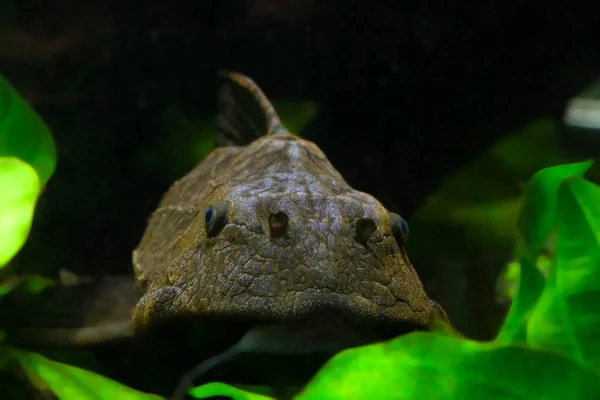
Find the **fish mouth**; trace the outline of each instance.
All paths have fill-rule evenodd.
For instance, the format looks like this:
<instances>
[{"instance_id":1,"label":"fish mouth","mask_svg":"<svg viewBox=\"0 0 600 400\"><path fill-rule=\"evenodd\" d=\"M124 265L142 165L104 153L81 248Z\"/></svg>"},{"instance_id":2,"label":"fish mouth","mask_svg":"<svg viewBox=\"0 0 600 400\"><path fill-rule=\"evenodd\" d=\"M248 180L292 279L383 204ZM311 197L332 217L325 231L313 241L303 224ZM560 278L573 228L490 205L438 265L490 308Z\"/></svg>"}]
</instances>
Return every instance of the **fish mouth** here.
<instances>
[{"instance_id":1,"label":"fish mouth","mask_svg":"<svg viewBox=\"0 0 600 400\"><path fill-rule=\"evenodd\" d=\"M425 329L408 324L400 331L397 326L392 330L369 331L334 322L330 323L321 321L317 323L313 322L258 324L249 329L234 345L219 353L204 360L186 373L179 383L173 399L183 398L183 394L191 387L205 382L217 380L234 381L241 384L256 384L280 387L300 386L304 384L336 353L351 348L371 344L412 332Z\"/></svg>"},{"instance_id":2,"label":"fish mouth","mask_svg":"<svg viewBox=\"0 0 600 400\"><path fill-rule=\"evenodd\" d=\"M180 320L178 324L171 323L164 326L169 332L158 330L152 335L168 342L170 356L176 358L179 374L179 391L205 383L218 381L242 385L261 385L276 388L301 387L307 383L330 358L344 350L388 340L399 336L417 331L426 331L428 327L412 323L376 324L371 321L371 325L341 322L324 314L318 319L296 321L260 320L249 320L241 321L237 318L207 318L200 322L196 317L186 322ZM178 340L172 340L179 335L185 335ZM177 325L180 330L173 332Z\"/></svg>"},{"instance_id":3,"label":"fish mouth","mask_svg":"<svg viewBox=\"0 0 600 400\"><path fill-rule=\"evenodd\" d=\"M429 323L420 319L394 320L383 318L370 318L364 315L344 315L339 309L323 308L318 313L312 312L299 317L284 319L261 316L246 316L226 314L210 315L182 315L162 320L145 333L148 337L156 339L165 339L171 342L175 341L185 346L191 346L200 357L213 355L237 344L242 345L243 352L258 355L299 356L321 354L331 355L348 348L384 341L412 332L429 331Z\"/></svg>"},{"instance_id":4,"label":"fish mouth","mask_svg":"<svg viewBox=\"0 0 600 400\"><path fill-rule=\"evenodd\" d=\"M146 333L162 342L150 347L162 349L170 348L167 352L173 359L177 359L177 369L181 375L190 376L194 386L207 382L218 381L239 384L284 387L304 384L335 354L348 348L366 345L391 339L411 332L428 330L428 319L424 317L431 307L413 310L407 303L396 305L411 312L400 318L394 318L378 308L366 308L353 307L356 303L348 302L345 297L332 294L305 302L306 306L291 310L282 305L286 313L271 313L269 308L245 310L223 307L217 310L198 310L188 313L178 313L170 318L157 320Z\"/></svg>"},{"instance_id":5,"label":"fish mouth","mask_svg":"<svg viewBox=\"0 0 600 400\"><path fill-rule=\"evenodd\" d=\"M400 332L397 327L393 331L388 329L368 330L336 322L313 321L309 322L258 324L250 329L237 343L241 351L247 353L284 355L308 355L321 353L326 354L334 354L345 349L369 344L390 339L401 334L422 330L415 326L406 326Z\"/></svg>"}]
</instances>

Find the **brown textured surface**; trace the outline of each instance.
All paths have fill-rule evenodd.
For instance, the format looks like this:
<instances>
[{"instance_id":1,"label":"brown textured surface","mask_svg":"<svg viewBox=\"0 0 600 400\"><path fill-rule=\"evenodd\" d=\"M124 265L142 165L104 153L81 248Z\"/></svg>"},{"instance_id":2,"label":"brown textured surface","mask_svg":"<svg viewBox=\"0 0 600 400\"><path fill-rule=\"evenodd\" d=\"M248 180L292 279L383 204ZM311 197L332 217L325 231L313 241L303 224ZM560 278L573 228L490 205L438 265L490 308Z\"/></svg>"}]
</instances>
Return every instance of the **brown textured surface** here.
<instances>
[{"instance_id":1,"label":"brown textured surface","mask_svg":"<svg viewBox=\"0 0 600 400\"><path fill-rule=\"evenodd\" d=\"M376 323L408 323L425 329L431 310L430 303L421 283L403 250L393 237L387 210L372 196L352 189L332 166L317 146L311 142L284 133L263 137L246 147L227 147L218 149L187 175L172 186L151 218L141 243L134 253L135 272L145 293L135 311L134 320L139 329L158 321L177 316L218 316L251 318L261 320L291 321L337 315L341 321L361 324ZM209 238L204 228L204 212L213 202L230 202L227 224L216 237ZM353 222L362 217L371 217L378 227L365 246L353 238ZM287 236L272 238L269 233L269 214L284 212L289 218Z\"/></svg>"}]
</instances>

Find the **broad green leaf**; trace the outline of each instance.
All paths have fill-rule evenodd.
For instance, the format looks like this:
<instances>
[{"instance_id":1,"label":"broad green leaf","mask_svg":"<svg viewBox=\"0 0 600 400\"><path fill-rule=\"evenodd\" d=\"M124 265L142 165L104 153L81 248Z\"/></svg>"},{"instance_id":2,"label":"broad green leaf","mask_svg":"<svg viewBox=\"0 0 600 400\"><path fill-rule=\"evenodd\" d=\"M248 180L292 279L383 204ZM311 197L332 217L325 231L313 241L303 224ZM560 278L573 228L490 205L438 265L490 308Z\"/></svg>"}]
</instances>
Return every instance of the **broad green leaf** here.
<instances>
[{"instance_id":1,"label":"broad green leaf","mask_svg":"<svg viewBox=\"0 0 600 400\"><path fill-rule=\"evenodd\" d=\"M35 206L40 190L40 182L37 174L31 166L15 157L0 157L0 268L6 264L23 246L29 233Z\"/></svg>"},{"instance_id":2,"label":"broad green leaf","mask_svg":"<svg viewBox=\"0 0 600 400\"><path fill-rule=\"evenodd\" d=\"M301 393L294 399L298 400L331 399L451 399L455 400L470 399L528 399L562 400L567 399L593 399L600 391L600 380L595 373L574 361L553 353L537 351L517 346L499 346L429 333L416 333L403 336L388 342L348 350L338 354L327 363Z\"/></svg>"},{"instance_id":3,"label":"broad green leaf","mask_svg":"<svg viewBox=\"0 0 600 400\"><path fill-rule=\"evenodd\" d=\"M555 224L556 208L558 191L562 183L569 178L581 176L593 165L591 161L569 164L546 168L536 173L529 182L523 193L523 204L518 220L518 228L524 240L524 244L532 259L536 259L541 254L545 244Z\"/></svg>"},{"instance_id":4,"label":"broad green leaf","mask_svg":"<svg viewBox=\"0 0 600 400\"><path fill-rule=\"evenodd\" d=\"M591 162L562 165L546 168L536 173L529 182L523 193L523 205L518 220L519 228L523 239L519 246L519 252L521 256L519 286L518 290L505 321L495 341L499 344L508 344L514 341L523 343L526 339L527 323L532 311L544 289L545 280L540 271L535 264L542 252L555 225L558 192L560 187L565 180L583 175L591 166Z\"/></svg>"},{"instance_id":5,"label":"broad green leaf","mask_svg":"<svg viewBox=\"0 0 600 400\"><path fill-rule=\"evenodd\" d=\"M244 390L240 388L219 382L212 382L192 389L187 393L194 398L202 399L217 396L227 396L235 400L273 400L273 398L260 394Z\"/></svg>"},{"instance_id":6,"label":"broad green leaf","mask_svg":"<svg viewBox=\"0 0 600 400\"><path fill-rule=\"evenodd\" d=\"M42 186L44 186L54 171L56 164L56 150L52 136L48 128L36 112L17 93L7 81L0 76L0 157L11 156L17 157L32 166L39 176Z\"/></svg>"},{"instance_id":7,"label":"broad green leaf","mask_svg":"<svg viewBox=\"0 0 600 400\"><path fill-rule=\"evenodd\" d=\"M550 275L538 305L531 316L528 327L528 343L533 347L558 351L577 360L588 362L600 372L600 313L598 307L600 303L600 187L582 178L573 178L563 183L558 194L557 214L556 221L558 235L554 271Z\"/></svg>"},{"instance_id":8,"label":"broad green leaf","mask_svg":"<svg viewBox=\"0 0 600 400\"><path fill-rule=\"evenodd\" d=\"M89 371L50 360L38 354L17 350L11 348L8 352L13 359L18 363L32 384L41 390L48 390L55 394L59 400L111 400L115 399L124 400L158 400L162 397L137 391L107 378Z\"/></svg>"}]
</instances>

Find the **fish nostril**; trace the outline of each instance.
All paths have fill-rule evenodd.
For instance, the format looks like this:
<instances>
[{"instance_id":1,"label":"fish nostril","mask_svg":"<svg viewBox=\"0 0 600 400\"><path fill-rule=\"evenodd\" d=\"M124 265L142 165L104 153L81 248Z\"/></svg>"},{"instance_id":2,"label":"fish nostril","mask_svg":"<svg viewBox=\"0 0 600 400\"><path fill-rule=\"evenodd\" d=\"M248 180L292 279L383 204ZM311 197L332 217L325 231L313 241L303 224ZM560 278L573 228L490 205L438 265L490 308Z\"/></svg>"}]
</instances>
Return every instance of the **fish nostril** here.
<instances>
[{"instance_id":1,"label":"fish nostril","mask_svg":"<svg viewBox=\"0 0 600 400\"><path fill-rule=\"evenodd\" d=\"M371 236L372 236L376 229L376 225L374 221L370 218L359 218L354 221L354 238L359 244L365 245Z\"/></svg>"},{"instance_id":2,"label":"fish nostril","mask_svg":"<svg viewBox=\"0 0 600 400\"><path fill-rule=\"evenodd\" d=\"M287 231L287 227L289 218L285 213L281 212L270 214L269 219L270 233L271 237L281 237L285 235Z\"/></svg>"}]
</instances>

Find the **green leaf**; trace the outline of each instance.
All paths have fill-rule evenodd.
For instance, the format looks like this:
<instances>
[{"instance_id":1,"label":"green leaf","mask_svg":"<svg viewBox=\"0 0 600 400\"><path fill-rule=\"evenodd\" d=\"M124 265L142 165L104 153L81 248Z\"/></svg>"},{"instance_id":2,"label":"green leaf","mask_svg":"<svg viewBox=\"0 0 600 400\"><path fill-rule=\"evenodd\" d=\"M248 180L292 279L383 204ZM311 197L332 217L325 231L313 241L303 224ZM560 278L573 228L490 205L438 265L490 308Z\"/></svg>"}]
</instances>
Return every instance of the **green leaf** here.
<instances>
[{"instance_id":1,"label":"green leaf","mask_svg":"<svg viewBox=\"0 0 600 400\"><path fill-rule=\"evenodd\" d=\"M52 286L56 285L56 281L47 277L35 274L25 274L20 276L19 277L19 285L28 293L33 294L37 294L41 292L45 289Z\"/></svg>"},{"instance_id":2,"label":"green leaf","mask_svg":"<svg viewBox=\"0 0 600 400\"><path fill-rule=\"evenodd\" d=\"M42 187L48 181L54 171L56 164L56 150L52 136L48 128L36 112L21 98L7 81L0 76L0 157L7 156L14 156L24 161L32 166L39 176Z\"/></svg>"},{"instance_id":3,"label":"green leaf","mask_svg":"<svg viewBox=\"0 0 600 400\"><path fill-rule=\"evenodd\" d=\"M482 263L493 262L494 255L513 247L519 208L521 203L522 183L530 179L535 172L544 167L571 162L556 145L556 137L560 126L552 119L533 120L517 132L504 137L493 145L488 152L482 154L468 163L457 173L445 179L441 186L419 207L408 222L417 227L420 233L407 242L407 250L413 257L427 259L431 255L430 247L432 242L437 242L437 253L454 254L463 257L467 254L487 254L490 258Z\"/></svg>"},{"instance_id":4,"label":"green leaf","mask_svg":"<svg viewBox=\"0 0 600 400\"><path fill-rule=\"evenodd\" d=\"M452 219L454 223L467 228L468 235L471 240L479 240L483 237L502 239L505 241L512 240L516 232L516 221L521 204L521 200L517 197L504 199L497 201L490 201L483 204L475 204L462 206L458 206L449 210L448 217Z\"/></svg>"},{"instance_id":5,"label":"green leaf","mask_svg":"<svg viewBox=\"0 0 600 400\"><path fill-rule=\"evenodd\" d=\"M41 390L50 390L61 400L111 400L115 399L124 400L158 400L162 397L137 391L133 389L89 371L50 360L38 354L17 350L11 348L8 352L14 360L18 362L32 384Z\"/></svg>"},{"instance_id":6,"label":"green leaf","mask_svg":"<svg viewBox=\"0 0 600 400\"><path fill-rule=\"evenodd\" d=\"M510 303L515 298L517 294L521 272L521 268L520 261L511 261L505 266L498 279L496 287L498 301L502 302L506 301ZM549 272L552 261L547 255L541 255L536 262L536 267L540 272L543 277L548 277Z\"/></svg>"},{"instance_id":7,"label":"green leaf","mask_svg":"<svg viewBox=\"0 0 600 400\"><path fill-rule=\"evenodd\" d=\"M34 210L40 189L40 181L34 169L26 163L14 157L0 157L0 269L19 251L26 241L31 225Z\"/></svg>"},{"instance_id":8,"label":"green leaf","mask_svg":"<svg viewBox=\"0 0 600 400\"><path fill-rule=\"evenodd\" d=\"M298 400L331 399L474 399L544 399L548 400L581 399L591 399L600 392L600 380L593 371L557 354L535 351L525 347L513 346L504 347L429 333L414 333L383 343L347 350L337 355L326 364L304 390L294 399Z\"/></svg>"},{"instance_id":9,"label":"green leaf","mask_svg":"<svg viewBox=\"0 0 600 400\"><path fill-rule=\"evenodd\" d=\"M37 274L24 274L22 275L12 275L0 281L0 297L5 295L17 287L20 287L29 293L34 294L39 293L48 287L53 286L57 283L54 280Z\"/></svg>"},{"instance_id":10,"label":"green leaf","mask_svg":"<svg viewBox=\"0 0 600 400\"><path fill-rule=\"evenodd\" d=\"M560 124L555 119L548 118L546 119L540 119L531 121L518 132L504 137L493 146L490 150L490 154L500 160L507 170L513 171L520 179L524 181L529 179L534 174L541 169L550 166L564 164L570 162L568 157L562 152L558 142L557 137L562 128ZM485 171L479 172L485 174Z\"/></svg>"},{"instance_id":11,"label":"green leaf","mask_svg":"<svg viewBox=\"0 0 600 400\"><path fill-rule=\"evenodd\" d=\"M555 224L556 208L558 191L562 183L569 178L581 176L592 166L593 162L588 161L579 163L568 164L542 169L532 177L524 191L522 208L518 220L518 227L523 237L530 258L535 259L541 254L547 240Z\"/></svg>"},{"instance_id":12,"label":"green leaf","mask_svg":"<svg viewBox=\"0 0 600 400\"><path fill-rule=\"evenodd\" d=\"M273 398L264 395L243 390L234 386L219 382L212 382L192 389L188 392L192 397L200 399L216 396L227 396L235 400L272 400Z\"/></svg>"},{"instance_id":13,"label":"green leaf","mask_svg":"<svg viewBox=\"0 0 600 400\"><path fill-rule=\"evenodd\" d=\"M501 301L510 301L517 296L516 295L518 288L520 276L520 261L512 261L507 264L506 265L498 278L496 286L497 298Z\"/></svg>"},{"instance_id":14,"label":"green leaf","mask_svg":"<svg viewBox=\"0 0 600 400\"><path fill-rule=\"evenodd\" d=\"M535 267L535 263L524 253L520 261L520 271L519 284L516 296L513 300L507 316L498 335L493 342L499 345L507 345L513 343L526 343L526 331L529 318L544 288L545 280L539 269Z\"/></svg>"},{"instance_id":15,"label":"green leaf","mask_svg":"<svg viewBox=\"0 0 600 400\"><path fill-rule=\"evenodd\" d=\"M591 167L592 162L587 162L568 164L546 168L541 170L534 175L526 187L523 194L523 205L518 219L518 223L523 239L519 246L519 252L521 257L520 266L521 275L519 279L519 288L505 321L495 341L498 344L508 344L514 341L522 343L526 341L528 320L544 288L545 279L535 264L539 258L555 225L556 220L557 200L559 188L565 180L581 176Z\"/></svg>"},{"instance_id":16,"label":"green leaf","mask_svg":"<svg viewBox=\"0 0 600 400\"><path fill-rule=\"evenodd\" d=\"M318 111L318 104L311 101L273 101L273 106L277 111L284 126L293 134L300 135L302 132L314 118Z\"/></svg>"},{"instance_id":17,"label":"green leaf","mask_svg":"<svg viewBox=\"0 0 600 400\"><path fill-rule=\"evenodd\" d=\"M558 236L556 250L556 260L543 293L528 325L528 343L535 348L555 350L580 361L587 362L600 372L600 313L597 308L600 303L600 187L582 178L573 178L563 183L559 189L556 222Z\"/></svg>"},{"instance_id":18,"label":"green leaf","mask_svg":"<svg viewBox=\"0 0 600 400\"><path fill-rule=\"evenodd\" d=\"M35 112L0 75L0 267L4 266L19 251L26 241L31 225L35 205L41 189L53 173L56 163L56 152L54 143L50 132L42 120Z\"/></svg>"}]
</instances>

